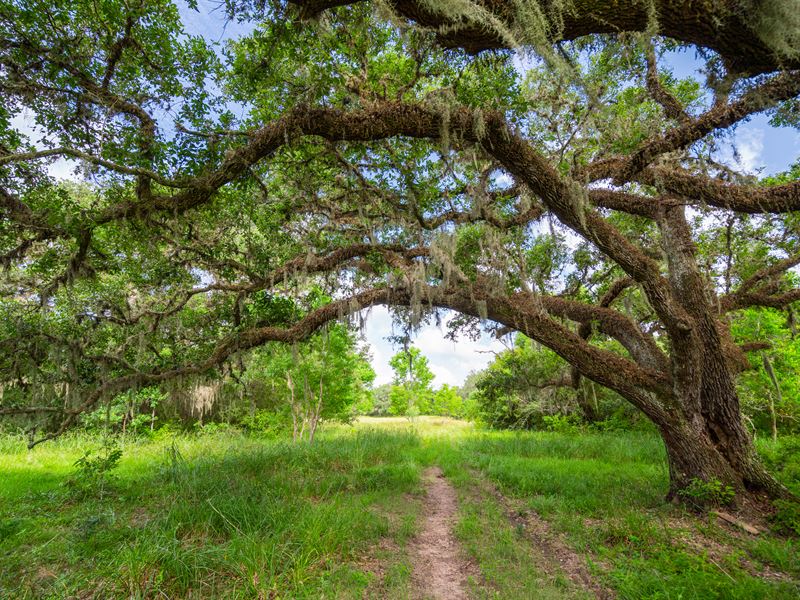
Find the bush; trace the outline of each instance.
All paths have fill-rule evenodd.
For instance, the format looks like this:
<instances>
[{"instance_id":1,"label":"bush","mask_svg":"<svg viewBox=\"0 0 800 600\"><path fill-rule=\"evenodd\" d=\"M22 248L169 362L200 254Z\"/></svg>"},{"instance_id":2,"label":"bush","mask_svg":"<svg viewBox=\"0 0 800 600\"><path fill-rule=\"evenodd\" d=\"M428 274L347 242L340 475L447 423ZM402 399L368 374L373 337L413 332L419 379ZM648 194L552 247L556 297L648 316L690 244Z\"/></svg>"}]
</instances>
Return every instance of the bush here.
<instances>
[{"instance_id":1,"label":"bush","mask_svg":"<svg viewBox=\"0 0 800 600\"><path fill-rule=\"evenodd\" d=\"M774 473L780 481L796 494L800 494L800 436L784 436L773 442L769 440L758 440L757 446L766 466Z\"/></svg>"},{"instance_id":2,"label":"bush","mask_svg":"<svg viewBox=\"0 0 800 600\"><path fill-rule=\"evenodd\" d=\"M554 415L546 415L541 418L544 424L545 430L558 433L569 434L580 432L580 427L581 419L575 415L565 415L558 414Z\"/></svg>"},{"instance_id":3,"label":"bush","mask_svg":"<svg viewBox=\"0 0 800 600\"><path fill-rule=\"evenodd\" d=\"M241 431L235 426L228 423L209 422L204 424L196 423L195 422L194 429L198 434L211 436L214 435L228 433L241 433Z\"/></svg>"},{"instance_id":4,"label":"bush","mask_svg":"<svg viewBox=\"0 0 800 600\"><path fill-rule=\"evenodd\" d=\"M114 440L107 439L99 451L95 454L93 450L86 451L83 456L74 463L76 471L71 478L67 480L66 484L73 492L80 496L96 496L102 498L105 494L109 485L114 478L111 472L117 467L123 453Z\"/></svg>"},{"instance_id":5,"label":"bush","mask_svg":"<svg viewBox=\"0 0 800 600\"><path fill-rule=\"evenodd\" d=\"M693 478L687 486L678 492L678 494L692 503L698 506L709 506L729 505L733 502L735 495L735 490L729 485L725 484L717 479L711 479L707 481L697 478Z\"/></svg>"},{"instance_id":6,"label":"bush","mask_svg":"<svg viewBox=\"0 0 800 600\"><path fill-rule=\"evenodd\" d=\"M155 427L155 423L159 420L155 413L155 409L164 402L167 396L156 387L151 386L136 390L130 390L114 397L108 406L100 406L95 410L81 415L81 424L88 431L100 431L110 429L116 431L123 430L128 433L137 434L150 433Z\"/></svg>"},{"instance_id":7,"label":"bush","mask_svg":"<svg viewBox=\"0 0 800 600\"><path fill-rule=\"evenodd\" d=\"M778 532L800 536L800 503L790 500L775 500L773 504L777 510L771 518L773 525Z\"/></svg>"},{"instance_id":8,"label":"bush","mask_svg":"<svg viewBox=\"0 0 800 600\"><path fill-rule=\"evenodd\" d=\"M257 409L253 414L242 417L239 421L240 426L247 432L268 438L275 438L288 432L290 428L290 418L287 412L277 412L273 410L265 409Z\"/></svg>"},{"instance_id":9,"label":"bush","mask_svg":"<svg viewBox=\"0 0 800 600\"><path fill-rule=\"evenodd\" d=\"M152 431L147 432L149 438L153 441L159 441L173 438L183 432L183 430L179 423L171 422L167 422Z\"/></svg>"}]
</instances>

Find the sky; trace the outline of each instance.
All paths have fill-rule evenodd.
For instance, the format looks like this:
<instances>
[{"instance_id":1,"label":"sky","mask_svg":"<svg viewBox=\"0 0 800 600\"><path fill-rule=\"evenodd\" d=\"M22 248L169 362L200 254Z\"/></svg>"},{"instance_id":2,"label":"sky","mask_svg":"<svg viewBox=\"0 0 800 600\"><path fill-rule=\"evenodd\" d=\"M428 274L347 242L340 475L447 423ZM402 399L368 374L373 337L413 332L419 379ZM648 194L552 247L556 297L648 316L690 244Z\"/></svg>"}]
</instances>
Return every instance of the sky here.
<instances>
[{"instance_id":1,"label":"sky","mask_svg":"<svg viewBox=\"0 0 800 600\"><path fill-rule=\"evenodd\" d=\"M476 342L464 336L456 342L444 338L446 322L454 315L446 313L442 326L430 325L420 328L411 343L420 348L426 357L435 376L434 385L438 387L444 384L460 385L470 372L482 369L493 360L495 353L506 349L502 342L485 334ZM722 149L721 159L750 173L770 174L786 170L800 155L800 133L796 129L771 127L766 116L757 116L737 128L733 140L738 152L738 160L729 146ZM198 11L190 10L184 0L177 0L186 29L190 33L201 35L209 41L220 44L247 34L252 28L251 24L226 23L219 0L198 0ZM387 308L375 307L368 312L362 337L369 344L377 385L390 382L393 376L388 361L400 348L393 346L386 338L392 334L392 323ZM692 51L681 51L670 54L668 65L678 77L699 76L697 72L698 62ZM52 164L51 174L59 178L72 178L72 166L64 160ZM22 131L36 134L27 115L23 114L17 117L16 125Z\"/></svg>"},{"instance_id":2,"label":"sky","mask_svg":"<svg viewBox=\"0 0 800 600\"><path fill-rule=\"evenodd\" d=\"M444 384L460 386L470 372L483 369L494 359L495 353L504 350L509 342L508 338L502 341L485 334L476 342L463 335L455 342L445 338L446 324L455 314L447 310L440 326L430 325L424 327L414 336L412 344L421 350L429 362L429 366L435 377L434 386L438 387ZM390 358L403 348L391 344L386 338L401 332L392 329L392 322L387 308L381 306L370 309L362 335L369 345L372 356L372 366L376 373L375 386L391 382L393 373L389 365Z\"/></svg>"}]
</instances>

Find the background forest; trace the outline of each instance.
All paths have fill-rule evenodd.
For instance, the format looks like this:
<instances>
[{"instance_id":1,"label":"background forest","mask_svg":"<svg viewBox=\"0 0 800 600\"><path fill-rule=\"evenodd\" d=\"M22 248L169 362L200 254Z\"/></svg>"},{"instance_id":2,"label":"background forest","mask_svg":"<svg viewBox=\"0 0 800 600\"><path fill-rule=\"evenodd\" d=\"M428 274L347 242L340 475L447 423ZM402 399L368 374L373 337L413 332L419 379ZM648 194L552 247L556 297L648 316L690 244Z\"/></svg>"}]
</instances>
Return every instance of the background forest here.
<instances>
[{"instance_id":1,"label":"background forest","mask_svg":"<svg viewBox=\"0 0 800 600\"><path fill-rule=\"evenodd\" d=\"M161 388L151 386L117 395L109 404L81 417L82 428L153 436L161 427L170 432L232 426L259 435L292 435L295 440L306 436L311 440L318 425L326 421L350 423L359 415L396 416L442 415L475 421L490 428L574 431L586 428L602 431L642 430L651 427L640 413L613 392L586 380L574 386L569 365L553 352L520 334L509 338L509 349L499 353L485 370L471 373L460 388L444 384L436 390L432 384L434 377L422 350L411 345L397 353L389 362L395 374L392 383L373 387L374 376L368 348L348 325L336 324L298 344L268 344L231 367L224 377L211 380L179 380ZM793 314L769 309L748 309L733 322L733 333L745 340L756 337L770 340L770 346L750 355L751 366L739 377L738 386L745 419L754 437L795 436L800 430L800 348ZM9 433L21 426L8 419L1 423Z\"/></svg>"}]
</instances>

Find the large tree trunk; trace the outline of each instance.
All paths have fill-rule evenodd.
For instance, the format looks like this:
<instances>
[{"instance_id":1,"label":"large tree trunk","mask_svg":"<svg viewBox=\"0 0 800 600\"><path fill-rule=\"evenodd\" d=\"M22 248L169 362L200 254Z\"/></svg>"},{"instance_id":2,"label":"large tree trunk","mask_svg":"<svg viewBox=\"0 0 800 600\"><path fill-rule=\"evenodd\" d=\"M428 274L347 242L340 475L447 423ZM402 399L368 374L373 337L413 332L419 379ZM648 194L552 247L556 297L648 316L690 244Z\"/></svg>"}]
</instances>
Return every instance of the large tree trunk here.
<instances>
[{"instance_id":1,"label":"large tree trunk","mask_svg":"<svg viewBox=\"0 0 800 600\"><path fill-rule=\"evenodd\" d=\"M670 495L675 496L696 478L706 482L717 480L734 488L740 496L766 494L773 497L786 495L787 491L764 468L757 454L750 436L743 423L735 382L735 375L747 361L744 355L732 339L728 325L720 321L716 309L716 295L699 270L695 256L695 246L681 206L665 208L658 219L669 267L668 278L675 298L679 302L685 323L682 327L673 326L671 332L672 398L663 403L672 409L665 412L668 418L656 423L660 429L666 445L670 466Z\"/></svg>"},{"instance_id":2,"label":"large tree trunk","mask_svg":"<svg viewBox=\"0 0 800 600\"><path fill-rule=\"evenodd\" d=\"M668 499L684 499L681 492L696 480L703 482L718 481L733 488L736 494L735 501L748 497L752 499L787 496L787 490L772 477L763 466L738 412L738 399L736 399L736 411L732 410L731 397L713 399L720 406L726 405L728 410L713 415L687 411L685 405L675 414L656 422L665 444L669 467L670 483ZM706 402L711 403L712 399L707 398Z\"/></svg>"},{"instance_id":3,"label":"large tree trunk","mask_svg":"<svg viewBox=\"0 0 800 600\"><path fill-rule=\"evenodd\" d=\"M707 481L718 480L729 485L736 483L737 476L732 466L728 463L709 438L701 420L690 422L681 421L657 424L665 445L669 469L670 484L667 499L681 499L681 494L694 480Z\"/></svg>"}]
</instances>

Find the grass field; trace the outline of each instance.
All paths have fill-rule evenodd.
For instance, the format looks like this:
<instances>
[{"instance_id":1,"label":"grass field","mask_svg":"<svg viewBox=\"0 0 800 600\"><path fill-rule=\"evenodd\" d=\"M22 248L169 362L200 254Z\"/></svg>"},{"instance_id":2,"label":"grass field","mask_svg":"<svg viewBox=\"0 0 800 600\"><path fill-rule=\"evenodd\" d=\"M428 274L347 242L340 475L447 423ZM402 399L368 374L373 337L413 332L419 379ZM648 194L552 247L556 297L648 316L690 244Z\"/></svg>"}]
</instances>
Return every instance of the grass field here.
<instances>
[{"instance_id":1,"label":"grass field","mask_svg":"<svg viewBox=\"0 0 800 600\"><path fill-rule=\"evenodd\" d=\"M252 438L233 432L122 443L122 458L109 483L90 489L66 485L76 472L75 463L90 442L80 437L66 437L28 452L20 438L0 438L0 598L404 598L416 596L409 544L419 530L425 495L422 470L437 464L459 496L455 536L476 575L470 577L470 594L479 599L614 597L636 599L797 598L800 591L798 541L766 534L753 536L663 502L668 477L660 440L648 434L581 434L481 432L462 422L424 417L416 419L363 419L355 426L329 426L312 446Z\"/></svg>"}]
</instances>

